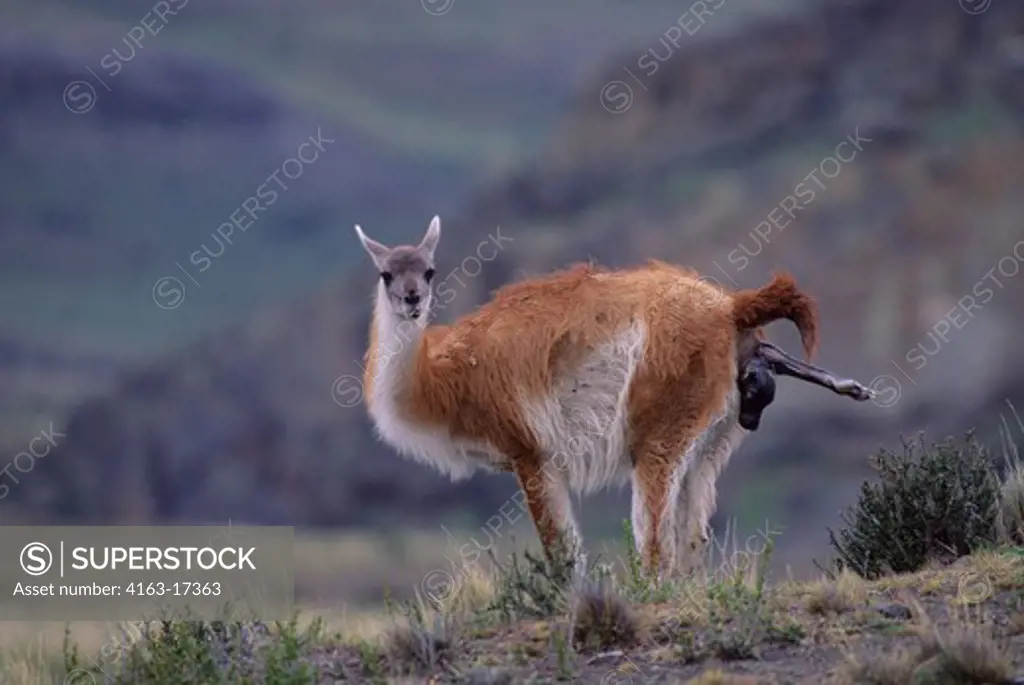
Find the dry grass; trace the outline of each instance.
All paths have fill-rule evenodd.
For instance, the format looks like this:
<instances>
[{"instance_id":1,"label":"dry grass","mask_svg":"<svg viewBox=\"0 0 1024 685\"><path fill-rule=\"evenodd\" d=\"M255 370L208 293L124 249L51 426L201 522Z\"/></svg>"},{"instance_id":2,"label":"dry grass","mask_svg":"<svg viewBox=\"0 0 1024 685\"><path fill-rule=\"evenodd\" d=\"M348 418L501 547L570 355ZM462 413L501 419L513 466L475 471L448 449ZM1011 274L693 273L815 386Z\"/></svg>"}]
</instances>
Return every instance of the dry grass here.
<instances>
[{"instance_id":1,"label":"dry grass","mask_svg":"<svg viewBox=\"0 0 1024 685\"><path fill-rule=\"evenodd\" d=\"M444 596L426 596L417 589L413 600L391 610L388 614L386 627L375 635L364 634L357 639L363 650L383 657L382 669L401 674L419 674L450 667L455 656L454 649L457 642L462 639L473 619L481 615L494 599L496 591L493 576L474 565L459 575Z\"/></svg>"},{"instance_id":2,"label":"dry grass","mask_svg":"<svg viewBox=\"0 0 1024 685\"><path fill-rule=\"evenodd\" d=\"M13 646L6 642L4 648L0 653L0 683L15 685L41 685L61 682L65 677L59 650L55 652L43 644L33 645L26 644Z\"/></svg>"},{"instance_id":3,"label":"dry grass","mask_svg":"<svg viewBox=\"0 0 1024 685\"><path fill-rule=\"evenodd\" d=\"M1014 461L1008 470L1000 489L999 507L997 511L996 521L997 529L1001 539L1010 544L1019 544L1024 543L1024 468L1019 461Z\"/></svg>"},{"instance_id":4,"label":"dry grass","mask_svg":"<svg viewBox=\"0 0 1024 685\"><path fill-rule=\"evenodd\" d=\"M495 578L492 574L478 566L473 566L463 570L457 579L454 588L450 595L439 602L439 606L444 612L462 617L469 617L479 613L490 604L496 595Z\"/></svg>"},{"instance_id":5,"label":"dry grass","mask_svg":"<svg viewBox=\"0 0 1024 685\"><path fill-rule=\"evenodd\" d=\"M1006 415L1001 413L1000 433L1004 460L1007 467L1006 472L1002 477L999 500L996 515L996 527L1000 540L1006 544L1024 544L1024 465L1020 458L1020 451L1013 436L1014 432ZM1012 402L1008 398L1006 402L1020 429L1024 432L1024 423Z\"/></svg>"},{"instance_id":6,"label":"dry grass","mask_svg":"<svg viewBox=\"0 0 1024 685\"><path fill-rule=\"evenodd\" d=\"M426 616L421 614L398 621L380 637L381 651L386 660L389 670L405 673L416 673L427 672L450 665L453 660L453 649L461 627L452 616L439 613L433 613Z\"/></svg>"},{"instance_id":7,"label":"dry grass","mask_svg":"<svg viewBox=\"0 0 1024 685\"><path fill-rule=\"evenodd\" d=\"M831 613L839 614L853 611L864 606L868 597L868 591L863 579L848 570L844 570L834 581L821 580L811 584L806 601L807 610L813 614L825 615Z\"/></svg>"},{"instance_id":8,"label":"dry grass","mask_svg":"<svg viewBox=\"0 0 1024 685\"><path fill-rule=\"evenodd\" d=\"M945 627L934 624L924 611L918 608L917 614L922 624L916 627L920 638L912 646L900 646L883 653L862 657L850 656L837 681L839 685L904 685L908 683L919 683L923 685L1000 685L1012 682L1013 672L1010 659L1005 648L997 642L991 625L967 620L958 620Z\"/></svg>"},{"instance_id":9,"label":"dry grass","mask_svg":"<svg viewBox=\"0 0 1024 685\"><path fill-rule=\"evenodd\" d=\"M997 685L1010 682L1013 674L1011 663L1004 648L997 643L993 635L988 634L984 626L959 626L947 633L936 629L924 641L923 653L933 655L919 667L919 673L927 674L933 682L961 685Z\"/></svg>"},{"instance_id":10,"label":"dry grass","mask_svg":"<svg viewBox=\"0 0 1024 685\"><path fill-rule=\"evenodd\" d=\"M898 647L880 656L874 655L865 658L851 657L848 663L837 679L837 685L906 685L914 682L914 673L920 661L918 651L903 647Z\"/></svg>"},{"instance_id":11,"label":"dry grass","mask_svg":"<svg viewBox=\"0 0 1024 685\"><path fill-rule=\"evenodd\" d=\"M3 647L0 651L0 683L15 685L36 685L62 682L64 678L62 648L67 628L64 624L53 622L24 623L0 622L0 643ZM109 624L99 623L78 623L70 627L70 635L79 646L82 654L98 655L104 645L116 637L117 629Z\"/></svg>"}]
</instances>

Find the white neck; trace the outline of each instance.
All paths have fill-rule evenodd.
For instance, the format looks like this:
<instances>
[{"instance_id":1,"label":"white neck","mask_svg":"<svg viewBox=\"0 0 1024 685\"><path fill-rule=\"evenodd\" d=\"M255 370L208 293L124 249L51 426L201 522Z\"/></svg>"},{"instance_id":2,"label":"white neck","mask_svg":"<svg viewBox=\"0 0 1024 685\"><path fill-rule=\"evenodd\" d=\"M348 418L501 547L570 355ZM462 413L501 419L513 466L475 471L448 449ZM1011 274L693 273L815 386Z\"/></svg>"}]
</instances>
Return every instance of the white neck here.
<instances>
[{"instance_id":1,"label":"white neck","mask_svg":"<svg viewBox=\"0 0 1024 685\"><path fill-rule=\"evenodd\" d=\"M374 384L383 395L393 398L395 394L405 388L407 383L415 373L414 364L428 319L426 311L415 321L399 317L391 310L385 286L381 282L378 287L374 317L376 329L375 370Z\"/></svg>"},{"instance_id":2,"label":"white neck","mask_svg":"<svg viewBox=\"0 0 1024 685\"><path fill-rule=\"evenodd\" d=\"M503 457L485 443L453 438L446 421L438 415L428 419L421 414L416 417L409 409L409 402L430 403L430 399L412 385L418 376L416 365L427 326L428 310L415 322L395 316L389 303L385 287L379 286L374 316L374 375L368 408L380 437L398 451L457 479L467 478L482 464L502 464Z\"/></svg>"}]
</instances>

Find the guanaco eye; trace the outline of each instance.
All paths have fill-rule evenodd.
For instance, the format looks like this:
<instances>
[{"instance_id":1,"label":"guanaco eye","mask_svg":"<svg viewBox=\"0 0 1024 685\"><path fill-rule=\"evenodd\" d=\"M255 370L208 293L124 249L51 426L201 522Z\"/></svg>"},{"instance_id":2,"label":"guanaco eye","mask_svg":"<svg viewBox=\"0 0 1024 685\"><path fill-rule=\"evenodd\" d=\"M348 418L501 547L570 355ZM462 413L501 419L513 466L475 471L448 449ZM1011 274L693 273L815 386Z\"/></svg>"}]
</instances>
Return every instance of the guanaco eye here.
<instances>
[{"instance_id":1,"label":"guanaco eye","mask_svg":"<svg viewBox=\"0 0 1024 685\"><path fill-rule=\"evenodd\" d=\"M389 272L380 272L380 276L385 286L389 286L393 279L393 275Z\"/></svg>"},{"instance_id":2,"label":"guanaco eye","mask_svg":"<svg viewBox=\"0 0 1024 685\"><path fill-rule=\"evenodd\" d=\"M429 283L432 279L435 273L434 269L429 269L425 271L424 275L425 281Z\"/></svg>"}]
</instances>

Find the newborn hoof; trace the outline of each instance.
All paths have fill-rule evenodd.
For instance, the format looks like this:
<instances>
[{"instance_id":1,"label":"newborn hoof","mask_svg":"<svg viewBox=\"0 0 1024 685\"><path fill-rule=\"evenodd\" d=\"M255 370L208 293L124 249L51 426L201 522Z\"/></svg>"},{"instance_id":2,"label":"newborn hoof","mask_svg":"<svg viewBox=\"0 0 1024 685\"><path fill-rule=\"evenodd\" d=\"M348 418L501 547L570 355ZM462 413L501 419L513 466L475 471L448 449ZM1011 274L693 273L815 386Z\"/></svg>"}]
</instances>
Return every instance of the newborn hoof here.
<instances>
[{"instance_id":1,"label":"newborn hoof","mask_svg":"<svg viewBox=\"0 0 1024 685\"><path fill-rule=\"evenodd\" d=\"M843 393L858 401L865 401L874 397L874 392L869 388L855 381L849 381L840 389Z\"/></svg>"}]
</instances>

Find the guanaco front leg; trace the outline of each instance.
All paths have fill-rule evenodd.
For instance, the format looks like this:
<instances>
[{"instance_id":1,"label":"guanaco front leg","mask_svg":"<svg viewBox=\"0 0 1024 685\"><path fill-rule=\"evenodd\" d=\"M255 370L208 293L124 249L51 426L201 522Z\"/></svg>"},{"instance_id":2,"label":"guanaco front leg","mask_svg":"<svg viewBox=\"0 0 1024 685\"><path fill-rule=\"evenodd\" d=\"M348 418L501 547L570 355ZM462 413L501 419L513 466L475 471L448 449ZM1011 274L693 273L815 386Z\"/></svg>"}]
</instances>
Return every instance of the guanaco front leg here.
<instances>
[{"instance_id":1,"label":"guanaco front leg","mask_svg":"<svg viewBox=\"0 0 1024 685\"><path fill-rule=\"evenodd\" d=\"M525 497L528 509L537 531L549 563L557 564L560 555L568 554L572 556L577 575L585 571L585 558L582 547L582 540L573 511L566 473L557 467L557 460L543 460L535 456L514 460L514 470Z\"/></svg>"}]
</instances>

